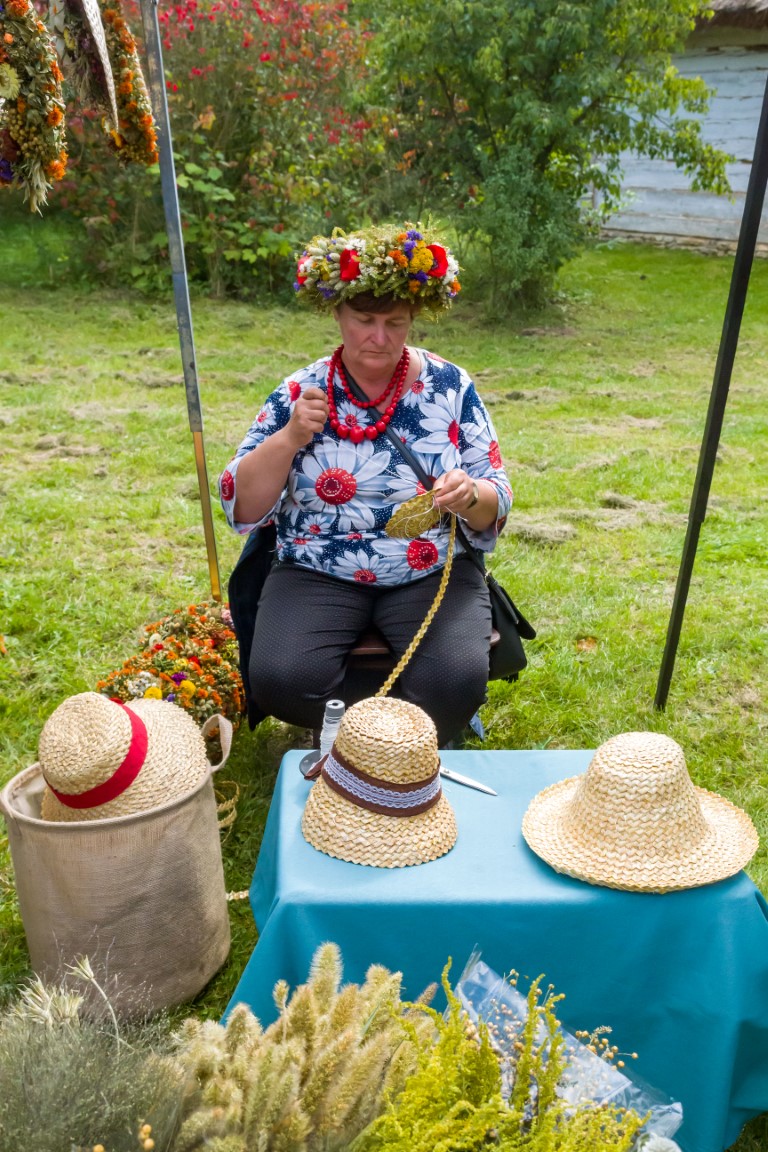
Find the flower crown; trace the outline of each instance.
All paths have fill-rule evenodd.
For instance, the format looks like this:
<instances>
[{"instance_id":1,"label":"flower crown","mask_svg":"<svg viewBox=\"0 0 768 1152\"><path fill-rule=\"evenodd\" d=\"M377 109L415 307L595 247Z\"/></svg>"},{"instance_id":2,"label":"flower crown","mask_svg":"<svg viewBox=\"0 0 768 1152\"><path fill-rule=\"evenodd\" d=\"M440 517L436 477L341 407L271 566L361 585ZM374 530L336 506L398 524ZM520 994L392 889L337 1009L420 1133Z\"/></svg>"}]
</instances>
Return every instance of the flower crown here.
<instances>
[{"instance_id":1,"label":"flower crown","mask_svg":"<svg viewBox=\"0 0 768 1152\"><path fill-rule=\"evenodd\" d=\"M364 291L378 296L390 295L404 300L418 301L434 313L446 309L460 290L457 260L444 245L430 241L418 230L407 223L402 231L378 228L346 233L336 228L330 237L314 236L299 258L295 286L298 298L326 312Z\"/></svg>"}]
</instances>

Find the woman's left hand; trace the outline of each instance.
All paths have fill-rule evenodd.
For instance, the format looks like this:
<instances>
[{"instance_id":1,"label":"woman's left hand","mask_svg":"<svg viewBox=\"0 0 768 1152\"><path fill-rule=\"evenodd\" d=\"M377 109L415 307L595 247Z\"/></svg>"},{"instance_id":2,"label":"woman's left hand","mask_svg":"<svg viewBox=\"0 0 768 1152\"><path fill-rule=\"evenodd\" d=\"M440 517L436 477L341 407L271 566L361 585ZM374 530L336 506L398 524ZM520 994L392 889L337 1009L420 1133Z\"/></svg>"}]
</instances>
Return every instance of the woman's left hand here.
<instances>
[{"instance_id":1,"label":"woman's left hand","mask_svg":"<svg viewBox=\"0 0 768 1152\"><path fill-rule=\"evenodd\" d=\"M432 490L435 506L443 511L450 512L463 517L477 502L478 496L478 489L477 484L463 469L453 469L437 479Z\"/></svg>"}]
</instances>

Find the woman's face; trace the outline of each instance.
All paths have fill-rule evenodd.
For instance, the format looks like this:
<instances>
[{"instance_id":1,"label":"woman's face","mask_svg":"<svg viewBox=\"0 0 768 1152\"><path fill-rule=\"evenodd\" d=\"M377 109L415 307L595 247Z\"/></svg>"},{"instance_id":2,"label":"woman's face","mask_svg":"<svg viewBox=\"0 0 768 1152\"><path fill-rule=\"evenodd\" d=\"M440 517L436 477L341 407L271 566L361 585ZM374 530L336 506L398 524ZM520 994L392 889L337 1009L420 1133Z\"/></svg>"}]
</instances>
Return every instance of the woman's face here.
<instances>
[{"instance_id":1,"label":"woman's face","mask_svg":"<svg viewBox=\"0 0 768 1152\"><path fill-rule=\"evenodd\" d=\"M344 358L353 374L359 373L363 376L378 377L392 374L401 355L409 333L412 321L412 309L406 301L397 301L392 309L386 312L374 312L358 311L343 302L335 312L345 350Z\"/></svg>"}]
</instances>

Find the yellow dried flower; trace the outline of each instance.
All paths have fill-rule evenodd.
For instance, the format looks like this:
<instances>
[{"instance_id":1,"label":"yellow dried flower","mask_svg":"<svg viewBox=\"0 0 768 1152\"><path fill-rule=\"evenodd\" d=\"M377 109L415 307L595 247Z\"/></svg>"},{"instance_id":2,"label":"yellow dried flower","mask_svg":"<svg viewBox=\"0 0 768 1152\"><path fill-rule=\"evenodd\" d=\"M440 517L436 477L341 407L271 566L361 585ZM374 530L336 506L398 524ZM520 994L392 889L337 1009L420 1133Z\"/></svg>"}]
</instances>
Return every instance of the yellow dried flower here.
<instances>
[{"instance_id":1,"label":"yellow dried flower","mask_svg":"<svg viewBox=\"0 0 768 1152\"><path fill-rule=\"evenodd\" d=\"M157 686L149 686L144 693L144 699L162 699L162 690Z\"/></svg>"},{"instance_id":2,"label":"yellow dried flower","mask_svg":"<svg viewBox=\"0 0 768 1152\"><path fill-rule=\"evenodd\" d=\"M187 679L183 679L179 685L179 691L191 697L194 696L197 690L193 682Z\"/></svg>"},{"instance_id":3,"label":"yellow dried flower","mask_svg":"<svg viewBox=\"0 0 768 1152\"><path fill-rule=\"evenodd\" d=\"M429 272L434 262L434 258L432 253L427 247L416 247L413 252L409 264L409 270L412 272Z\"/></svg>"}]
</instances>

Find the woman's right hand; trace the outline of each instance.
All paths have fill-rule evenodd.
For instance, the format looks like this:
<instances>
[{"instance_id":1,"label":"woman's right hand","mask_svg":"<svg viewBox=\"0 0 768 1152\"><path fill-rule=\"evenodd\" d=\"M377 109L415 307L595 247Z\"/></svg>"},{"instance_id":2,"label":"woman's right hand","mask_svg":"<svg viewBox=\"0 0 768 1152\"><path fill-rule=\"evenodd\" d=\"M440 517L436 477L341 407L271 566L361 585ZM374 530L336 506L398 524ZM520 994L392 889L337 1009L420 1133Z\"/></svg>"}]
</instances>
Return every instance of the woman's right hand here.
<instances>
[{"instance_id":1,"label":"woman's right hand","mask_svg":"<svg viewBox=\"0 0 768 1152\"><path fill-rule=\"evenodd\" d=\"M311 442L315 434L322 433L329 414L327 395L322 389L311 387L303 391L294 404L286 430L297 451Z\"/></svg>"}]
</instances>

